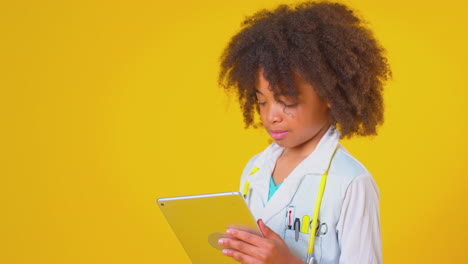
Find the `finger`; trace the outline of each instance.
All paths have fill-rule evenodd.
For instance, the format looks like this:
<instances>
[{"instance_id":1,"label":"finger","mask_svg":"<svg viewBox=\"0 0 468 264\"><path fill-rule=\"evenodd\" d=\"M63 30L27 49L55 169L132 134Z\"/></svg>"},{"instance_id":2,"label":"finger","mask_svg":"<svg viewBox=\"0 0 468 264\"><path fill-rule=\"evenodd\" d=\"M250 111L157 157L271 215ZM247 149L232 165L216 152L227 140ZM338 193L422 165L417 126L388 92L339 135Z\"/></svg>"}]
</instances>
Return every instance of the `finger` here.
<instances>
[{"instance_id":1,"label":"finger","mask_svg":"<svg viewBox=\"0 0 468 264\"><path fill-rule=\"evenodd\" d=\"M258 225L261 231L265 238L271 239L274 240L282 240L282 238L275 232L271 229L264 223L262 219L259 219L257 222Z\"/></svg>"},{"instance_id":2,"label":"finger","mask_svg":"<svg viewBox=\"0 0 468 264\"><path fill-rule=\"evenodd\" d=\"M243 241L255 246L260 247L265 243L264 238L246 231L241 230L237 229L228 229L226 232L228 236L233 237L231 238L236 238Z\"/></svg>"},{"instance_id":3,"label":"finger","mask_svg":"<svg viewBox=\"0 0 468 264\"><path fill-rule=\"evenodd\" d=\"M259 261L252 257L248 255L241 252L237 251L233 249L223 249L222 251L223 255L230 257L236 261L240 262L243 264L261 264Z\"/></svg>"},{"instance_id":4,"label":"finger","mask_svg":"<svg viewBox=\"0 0 468 264\"><path fill-rule=\"evenodd\" d=\"M218 242L221 246L239 251L248 255L253 256L258 252L258 248L248 243L241 240L236 239L224 238L220 238Z\"/></svg>"}]
</instances>

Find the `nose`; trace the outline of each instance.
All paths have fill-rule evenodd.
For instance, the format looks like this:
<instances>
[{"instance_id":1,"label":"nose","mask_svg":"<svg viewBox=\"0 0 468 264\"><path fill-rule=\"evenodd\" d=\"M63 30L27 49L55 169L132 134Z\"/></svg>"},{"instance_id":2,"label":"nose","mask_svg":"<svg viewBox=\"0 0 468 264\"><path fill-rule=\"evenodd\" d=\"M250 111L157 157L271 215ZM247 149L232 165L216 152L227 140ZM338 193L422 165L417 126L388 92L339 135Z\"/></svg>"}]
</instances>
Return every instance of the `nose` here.
<instances>
[{"instance_id":1,"label":"nose","mask_svg":"<svg viewBox=\"0 0 468 264\"><path fill-rule=\"evenodd\" d=\"M263 119L270 124L277 123L281 122L283 119L283 110L284 106L280 103L274 102L275 103L270 103L266 105L264 113L262 113Z\"/></svg>"}]
</instances>

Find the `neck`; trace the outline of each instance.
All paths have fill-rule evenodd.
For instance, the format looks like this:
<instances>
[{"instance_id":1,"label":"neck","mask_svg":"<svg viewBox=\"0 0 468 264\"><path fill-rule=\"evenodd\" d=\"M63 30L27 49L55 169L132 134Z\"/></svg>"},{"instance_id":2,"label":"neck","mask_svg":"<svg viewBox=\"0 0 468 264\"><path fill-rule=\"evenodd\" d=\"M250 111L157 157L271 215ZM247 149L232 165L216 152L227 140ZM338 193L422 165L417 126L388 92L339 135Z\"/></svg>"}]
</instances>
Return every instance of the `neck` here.
<instances>
[{"instance_id":1,"label":"neck","mask_svg":"<svg viewBox=\"0 0 468 264\"><path fill-rule=\"evenodd\" d=\"M326 122L320 130L310 139L300 145L290 148L286 148L283 153L283 155L285 155L305 158L306 157L312 153L315 149L320 141L320 139L324 136L328 129L331 123L327 122Z\"/></svg>"}]
</instances>

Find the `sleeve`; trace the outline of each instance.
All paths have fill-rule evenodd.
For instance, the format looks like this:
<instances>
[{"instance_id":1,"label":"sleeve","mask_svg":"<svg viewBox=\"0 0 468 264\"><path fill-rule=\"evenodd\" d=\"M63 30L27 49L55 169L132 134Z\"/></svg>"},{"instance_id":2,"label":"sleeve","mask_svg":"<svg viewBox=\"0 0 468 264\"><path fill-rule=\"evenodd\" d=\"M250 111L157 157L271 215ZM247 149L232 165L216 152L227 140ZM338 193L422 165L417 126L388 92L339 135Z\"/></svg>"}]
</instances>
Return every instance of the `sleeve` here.
<instances>
[{"instance_id":1,"label":"sleeve","mask_svg":"<svg viewBox=\"0 0 468 264\"><path fill-rule=\"evenodd\" d=\"M337 225L338 235L338 239L341 251L339 264L382 264L382 249L380 227L379 200L380 196L378 188L370 173L354 178L348 186L345 195L339 220Z\"/></svg>"}]
</instances>

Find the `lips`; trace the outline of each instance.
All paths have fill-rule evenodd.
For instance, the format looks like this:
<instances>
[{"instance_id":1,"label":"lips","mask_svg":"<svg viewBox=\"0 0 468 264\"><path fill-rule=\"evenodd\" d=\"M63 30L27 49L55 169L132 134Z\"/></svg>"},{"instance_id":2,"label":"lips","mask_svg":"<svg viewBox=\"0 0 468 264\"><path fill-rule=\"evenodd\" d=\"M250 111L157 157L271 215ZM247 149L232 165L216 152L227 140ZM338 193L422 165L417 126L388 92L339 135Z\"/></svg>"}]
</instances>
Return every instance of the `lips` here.
<instances>
[{"instance_id":1,"label":"lips","mask_svg":"<svg viewBox=\"0 0 468 264\"><path fill-rule=\"evenodd\" d=\"M278 140L282 139L287 136L287 134L290 132L286 131L277 131L269 130L268 132L273 139Z\"/></svg>"}]
</instances>

